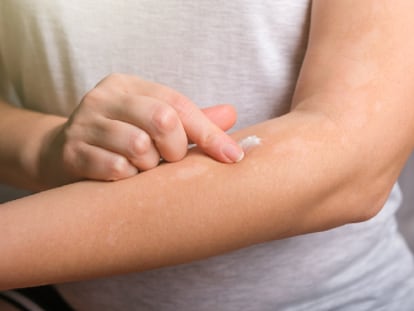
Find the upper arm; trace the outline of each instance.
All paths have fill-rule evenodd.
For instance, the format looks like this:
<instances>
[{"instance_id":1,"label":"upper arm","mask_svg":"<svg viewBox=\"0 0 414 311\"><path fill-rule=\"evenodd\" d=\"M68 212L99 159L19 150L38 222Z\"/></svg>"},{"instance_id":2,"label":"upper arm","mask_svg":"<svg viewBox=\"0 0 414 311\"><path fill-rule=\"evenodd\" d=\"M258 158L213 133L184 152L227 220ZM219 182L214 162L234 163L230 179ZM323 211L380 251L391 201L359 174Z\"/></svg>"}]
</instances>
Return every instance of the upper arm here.
<instances>
[{"instance_id":1,"label":"upper arm","mask_svg":"<svg viewBox=\"0 0 414 311\"><path fill-rule=\"evenodd\" d=\"M404 87L411 86L410 79L414 77L414 42L411 35L414 28L414 2L409 0L388 1L384 0L370 0L362 1L343 0L335 1L317 0L313 2L310 33L305 62L300 79L301 85L301 96L297 100L306 95L322 91L337 92L344 92L355 91L364 87L385 87L384 91L393 90L398 87ZM413 92L405 95L412 96ZM301 83L306 83L306 87Z\"/></svg>"},{"instance_id":2,"label":"upper arm","mask_svg":"<svg viewBox=\"0 0 414 311\"><path fill-rule=\"evenodd\" d=\"M310 98L321 99L312 103L313 107L323 111L338 121L346 123L351 118L360 120L352 125L364 130L373 117L387 116L382 120L388 124L393 122L392 117L398 117L397 127L406 126L413 130L414 105L410 104L414 97L412 82L414 78L414 40L410 37L414 27L414 2L409 0L388 1L384 0L341 0L337 1L317 0L313 2L309 42L305 59L295 94L294 106L301 105ZM326 97L330 105L325 105ZM414 143L412 138L410 144Z\"/></svg>"},{"instance_id":3,"label":"upper arm","mask_svg":"<svg viewBox=\"0 0 414 311\"><path fill-rule=\"evenodd\" d=\"M414 40L410 37L414 26L414 1L408 0L389 1L385 0L341 0L335 1L315 0L312 7L311 24L308 47L294 96L293 109L322 113L334 122L339 129L340 136L336 139L341 141L344 155L356 163L352 182L358 187L369 185L364 192L366 197L379 197L376 212L381 207L405 162L414 147L414 88L412 84L414 80Z\"/></svg>"}]
</instances>

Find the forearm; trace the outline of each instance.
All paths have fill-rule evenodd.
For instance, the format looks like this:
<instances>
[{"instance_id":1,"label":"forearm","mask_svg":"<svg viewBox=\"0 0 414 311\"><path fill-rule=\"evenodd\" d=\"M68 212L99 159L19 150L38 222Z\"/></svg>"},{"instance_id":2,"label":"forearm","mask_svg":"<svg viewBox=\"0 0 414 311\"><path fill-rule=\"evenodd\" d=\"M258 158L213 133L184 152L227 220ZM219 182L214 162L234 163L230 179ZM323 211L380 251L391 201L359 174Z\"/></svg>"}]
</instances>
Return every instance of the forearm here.
<instances>
[{"instance_id":1,"label":"forearm","mask_svg":"<svg viewBox=\"0 0 414 311\"><path fill-rule=\"evenodd\" d=\"M0 123L0 144L1 148L0 157L0 182L10 184L18 187L36 190L42 187L39 176L38 156L41 144L45 142L45 138L52 133L53 129L64 123L65 118L60 117L17 108L0 101L0 114L1 118Z\"/></svg>"},{"instance_id":2,"label":"forearm","mask_svg":"<svg viewBox=\"0 0 414 311\"><path fill-rule=\"evenodd\" d=\"M147 269L203 258L257 243L331 228L346 223L368 219L379 211L414 144L412 136L414 113L411 103L414 97L411 84L414 79L413 46L409 31L414 26L409 12L413 11L413 1L394 1L384 11L387 1L321 1L316 1L309 47L294 99L295 110L283 117L260 124L234 134L237 139L250 135L262 137L262 144L249 152L241 163L231 165L221 164L193 151L183 161L164 165L129 179L114 183L84 182L70 185L6 204L0 208L0 227L4 230L1 241L0 284L3 288L86 278ZM378 33L385 33L388 40L383 44ZM359 25L356 32L353 25Z\"/></svg>"},{"instance_id":3,"label":"forearm","mask_svg":"<svg viewBox=\"0 0 414 311\"><path fill-rule=\"evenodd\" d=\"M313 231L324 230L347 222L362 220L366 212L352 212L352 206L361 204L360 197L349 194L359 186L353 179L359 167L344 152L344 146L338 142L338 132L331 122L318 114L292 113L284 117L270 121L236 133L235 137L239 138L254 134L262 138L262 144L251 150L243 161L235 165L222 164L194 151L181 162L164 165L129 179L113 183L85 182L69 185L6 204L0 210L0 226L2 230L0 272L0 288L31 285L50 282L59 282L148 269L186 262L222 253L257 243Z\"/></svg>"}]
</instances>

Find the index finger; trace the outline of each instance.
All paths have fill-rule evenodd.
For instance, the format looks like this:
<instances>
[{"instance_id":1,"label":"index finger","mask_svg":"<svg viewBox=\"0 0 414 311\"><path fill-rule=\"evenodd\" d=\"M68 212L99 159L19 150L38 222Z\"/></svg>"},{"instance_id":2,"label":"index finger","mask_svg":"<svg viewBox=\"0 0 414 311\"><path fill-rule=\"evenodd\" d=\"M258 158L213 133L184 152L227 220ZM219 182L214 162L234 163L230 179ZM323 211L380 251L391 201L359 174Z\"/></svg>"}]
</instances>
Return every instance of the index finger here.
<instances>
[{"instance_id":1,"label":"index finger","mask_svg":"<svg viewBox=\"0 0 414 311\"><path fill-rule=\"evenodd\" d=\"M136 77L138 84L140 94L156 98L167 103L173 107L179 116L183 126L189 139L200 147L200 149L213 158L221 162L228 163L232 163L240 161L244 155L243 151L239 145L227 134L217 126L192 102L188 98L176 91L166 86L139 79L140 78Z\"/></svg>"}]
</instances>

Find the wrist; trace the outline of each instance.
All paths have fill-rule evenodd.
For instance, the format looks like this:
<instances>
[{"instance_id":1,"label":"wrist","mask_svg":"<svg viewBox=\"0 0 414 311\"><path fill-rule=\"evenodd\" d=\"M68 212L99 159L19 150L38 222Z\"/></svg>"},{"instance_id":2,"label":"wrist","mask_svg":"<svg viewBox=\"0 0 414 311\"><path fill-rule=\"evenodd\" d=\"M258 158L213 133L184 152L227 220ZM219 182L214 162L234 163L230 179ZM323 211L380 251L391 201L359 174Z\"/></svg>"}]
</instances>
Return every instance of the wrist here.
<instances>
[{"instance_id":1,"label":"wrist","mask_svg":"<svg viewBox=\"0 0 414 311\"><path fill-rule=\"evenodd\" d=\"M56 136L61 128L65 123L67 119L66 118L52 115L40 114L33 120L32 126L30 128L30 133L21 148L20 157L20 162L24 173L27 178L27 184L23 185L33 190L42 190L51 186L47 176L53 168L53 163L48 163L52 166L48 167L47 161L50 161L50 151Z\"/></svg>"}]
</instances>

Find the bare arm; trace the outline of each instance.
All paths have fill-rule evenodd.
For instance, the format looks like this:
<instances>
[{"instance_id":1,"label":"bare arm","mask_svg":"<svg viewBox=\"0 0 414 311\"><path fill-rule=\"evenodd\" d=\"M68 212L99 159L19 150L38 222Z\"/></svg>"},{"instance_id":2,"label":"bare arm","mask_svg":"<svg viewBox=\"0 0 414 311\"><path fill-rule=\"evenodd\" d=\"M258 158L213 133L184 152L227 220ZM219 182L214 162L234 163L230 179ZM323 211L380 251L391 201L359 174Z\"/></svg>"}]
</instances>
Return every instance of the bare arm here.
<instances>
[{"instance_id":1,"label":"bare arm","mask_svg":"<svg viewBox=\"0 0 414 311\"><path fill-rule=\"evenodd\" d=\"M0 145L3 149L0 153L0 182L34 190L43 190L84 179L99 180L117 180L133 176L139 172L151 169L159 165L160 157L169 162L179 161L186 155L188 147L188 138L200 146L204 152L213 158L225 163L232 163L240 160L244 156L241 148L223 131L232 127L236 119L236 113L230 105L218 105L200 110L197 106L182 94L165 86L144 80L132 75L113 74L106 77L84 96L81 102L68 118L60 117L16 108L0 101Z\"/></svg>"},{"instance_id":2,"label":"bare arm","mask_svg":"<svg viewBox=\"0 0 414 311\"><path fill-rule=\"evenodd\" d=\"M414 76L414 47L409 35L414 23L411 17L414 7L413 1L314 1L310 42L294 99L294 110L286 115L234 133L236 139L254 134L262 138L262 144L250 151L242 162L231 165L220 164L194 150L181 162L164 165L135 177L114 183L82 182L62 187L2 205L0 215L2 257L0 261L0 288L5 288L80 279L148 269L196 260L265 241L328 229L344 224L369 219L380 210L407 157L413 148L414 112L412 83Z\"/></svg>"},{"instance_id":3,"label":"bare arm","mask_svg":"<svg viewBox=\"0 0 414 311\"><path fill-rule=\"evenodd\" d=\"M44 114L14 107L0 100L0 114L1 118L0 123L0 144L1 148L0 157L0 182L10 184L19 187L29 189L37 189L42 188L39 174L36 163L40 160L36 151L40 149L43 141L48 139L48 136L53 135L56 128L64 124L66 118L57 116Z\"/></svg>"}]
</instances>

